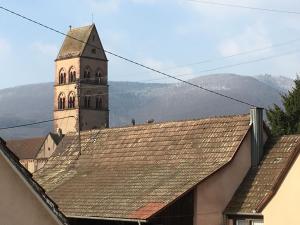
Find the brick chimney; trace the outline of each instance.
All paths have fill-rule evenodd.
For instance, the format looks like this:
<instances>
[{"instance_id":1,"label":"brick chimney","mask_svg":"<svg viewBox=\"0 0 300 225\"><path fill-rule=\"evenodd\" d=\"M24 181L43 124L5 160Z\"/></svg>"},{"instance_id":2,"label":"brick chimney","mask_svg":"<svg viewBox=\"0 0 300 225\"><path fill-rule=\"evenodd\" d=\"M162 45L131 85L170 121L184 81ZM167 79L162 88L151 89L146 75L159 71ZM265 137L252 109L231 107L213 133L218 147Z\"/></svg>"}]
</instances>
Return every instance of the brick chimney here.
<instances>
[{"instance_id":1,"label":"brick chimney","mask_svg":"<svg viewBox=\"0 0 300 225\"><path fill-rule=\"evenodd\" d=\"M250 124L252 125L251 140L251 163L252 167L256 167L258 166L263 155L263 108L256 107L250 109Z\"/></svg>"}]
</instances>

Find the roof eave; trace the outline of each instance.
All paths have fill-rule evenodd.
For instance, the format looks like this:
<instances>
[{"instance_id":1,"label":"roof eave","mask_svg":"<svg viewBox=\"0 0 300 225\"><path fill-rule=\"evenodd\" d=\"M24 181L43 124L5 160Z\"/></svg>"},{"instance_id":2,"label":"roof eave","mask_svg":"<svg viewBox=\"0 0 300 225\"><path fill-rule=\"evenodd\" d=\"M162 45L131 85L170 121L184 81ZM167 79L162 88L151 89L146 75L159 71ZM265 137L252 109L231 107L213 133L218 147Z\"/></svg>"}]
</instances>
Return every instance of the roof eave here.
<instances>
[{"instance_id":1,"label":"roof eave","mask_svg":"<svg viewBox=\"0 0 300 225\"><path fill-rule=\"evenodd\" d=\"M105 217L98 217L82 216L68 216L68 218L80 219L84 219L99 220L114 221L131 222L143 223L147 223L148 221L144 219L138 219L122 218Z\"/></svg>"},{"instance_id":2,"label":"roof eave","mask_svg":"<svg viewBox=\"0 0 300 225\"><path fill-rule=\"evenodd\" d=\"M230 216L263 216L263 214L255 212L251 213L236 212L226 212L225 215Z\"/></svg>"}]
</instances>

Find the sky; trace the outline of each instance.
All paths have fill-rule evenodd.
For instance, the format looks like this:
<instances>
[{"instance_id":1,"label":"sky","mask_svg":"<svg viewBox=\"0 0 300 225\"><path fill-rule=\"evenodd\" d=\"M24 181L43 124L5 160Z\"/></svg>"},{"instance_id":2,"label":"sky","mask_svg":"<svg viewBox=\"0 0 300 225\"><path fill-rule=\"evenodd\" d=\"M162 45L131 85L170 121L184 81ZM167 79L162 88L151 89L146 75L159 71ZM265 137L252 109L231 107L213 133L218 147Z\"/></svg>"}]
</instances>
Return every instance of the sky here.
<instances>
[{"instance_id":1,"label":"sky","mask_svg":"<svg viewBox=\"0 0 300 225\"><path fill-rule=\"evenodd\" d=\"M0 0L0 5L22 14L63 32L67 32L70 26L77 27L95 23L103 45L105 49L183 79L190 79L197 76L220 73L233 73L250 76L265 74L295 78L300 69L300 14L276 13L204 4L186 0L62 0L45 1L41 0ZM54 80L54 62L64 38L63 36L36 25L23 20L0 9L0 89L33 83L50 82ZM172 82L172 79L166 79L160 75L148 71L107 54L109 61L109 81L167 82ZM258 7L294 11L300 11L300 5L299 0L214 0L214 2L235 4ZM272 46L278 46L249 54L243 54L233 57L229 56L264 48ZM281 45L292 40L289 44Z\"/></svg>"}]
</instances>

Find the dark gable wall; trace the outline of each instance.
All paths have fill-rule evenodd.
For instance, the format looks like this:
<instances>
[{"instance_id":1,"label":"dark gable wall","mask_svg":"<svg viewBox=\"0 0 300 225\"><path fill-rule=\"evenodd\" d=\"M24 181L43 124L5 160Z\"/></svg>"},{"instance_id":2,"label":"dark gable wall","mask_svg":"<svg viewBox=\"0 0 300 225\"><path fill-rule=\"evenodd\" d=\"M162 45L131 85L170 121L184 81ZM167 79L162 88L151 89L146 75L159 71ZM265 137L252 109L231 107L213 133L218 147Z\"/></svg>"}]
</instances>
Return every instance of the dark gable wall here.
<instances>
[{"instance_id":1,"label":"dark gable wall","mask_svg":"<svg viewBox=\"0 0 300 225\"><path fill-rule=\"evenodd\" d=\"M178 200L160 213L152 218L149 223L149 225L193 225L194 207L194 192L193 190L186 194L185 196Z\"/></svg>"},{"instance_id":2,"label":"dark gable wall","mask_svg":"<svg viewBox=\"0 0 300 225\"><path fill-rule=\"evenodd\" d=\"M146 224L149 225L193 225L194 205L194 195L192 190L190 192L170 206L165 209L160 213L155 216ZM81 219L69 218L70 225L138 225L138 223L136 222L108 221L100 220ZM146 223L141 223L142 225Z\"/></svg>"}]
</instances>

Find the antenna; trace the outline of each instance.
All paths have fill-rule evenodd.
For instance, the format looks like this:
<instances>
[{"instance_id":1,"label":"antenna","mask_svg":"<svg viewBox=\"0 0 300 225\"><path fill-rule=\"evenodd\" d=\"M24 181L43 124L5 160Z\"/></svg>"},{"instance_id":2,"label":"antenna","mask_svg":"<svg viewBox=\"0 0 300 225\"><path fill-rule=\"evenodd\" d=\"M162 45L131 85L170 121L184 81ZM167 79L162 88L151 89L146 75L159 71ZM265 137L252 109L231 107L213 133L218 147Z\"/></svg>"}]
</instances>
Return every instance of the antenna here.
<instances>
[{"instance_id":1,"label":"antenna","mask_svg":"<svg viewBox=\"0 0 300 225\"><path fill-rule=\"evenodd\" d=\"M80 111L81 100L79 99L81 99L80 96L81 98L80 93L80 79L78 79L77 82L76 86L77 90L78 102L78 135L79 151L79 155L81 155L81 126Z\"/></svg>"},{"instance_id":2,"label":"antenna","mask_svg":"<svg viewBox=\"0 0 300 225\"><path fill-rule=\"evenodd\" d=\"M94 24L94 20L93 13L92 14L92 24Z\"/></svg>"}]
</instances>

